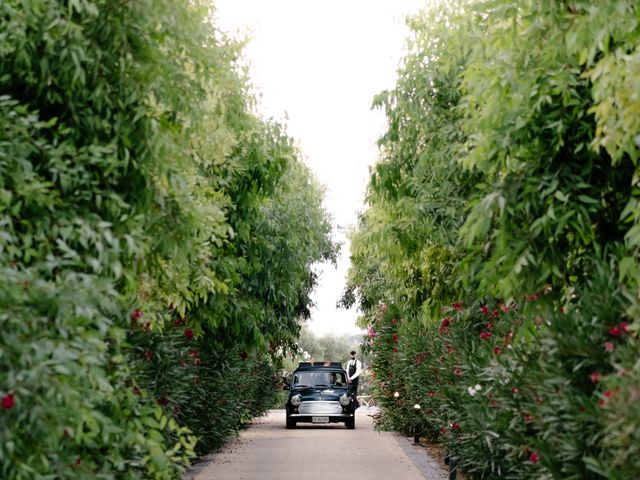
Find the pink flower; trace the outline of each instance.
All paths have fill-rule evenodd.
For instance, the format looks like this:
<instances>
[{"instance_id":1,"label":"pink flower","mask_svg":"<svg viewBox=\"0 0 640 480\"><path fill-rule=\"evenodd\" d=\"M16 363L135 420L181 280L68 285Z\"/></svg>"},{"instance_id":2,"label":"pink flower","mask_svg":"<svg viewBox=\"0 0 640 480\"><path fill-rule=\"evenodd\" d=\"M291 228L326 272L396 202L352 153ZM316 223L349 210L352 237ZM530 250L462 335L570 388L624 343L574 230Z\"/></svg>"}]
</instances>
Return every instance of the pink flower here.
<instances>
[{"instance_id":1,"label":"pink flower","mask_svg":"<svg viewBox=\"0 0 640 480\"><path fill-rule=\"evenodd\" d=\"M482 305L480 308L481 313L484 315L488 315L489 313L489 309L487 305Z\"/></svg>"},{"instance_id":2,"label":"pink flower","mask_svg":"<svg viewBox=\"0 0 640 480\"><path fill-rule=\"evenodd\" d=\"M372 326L370 324L367 329L367 333L370 338L374 338L376 337L376 333Z\"/></svg>"},{"instance_id":3,"label":"pink flower","mask_svg":"<svg viewBox=\"0 0 640 480\"><path fill-rule=\"evenodd\" d=\"M453 304L453 308L457 311L461 311L463 307L461 302L456 302Z\"/></svg>"},{"instance_id":4,"label":"pink flower","mask_svg":"<svg viewBox=\"0 0 640 480\"><path fill-rule=\"evenodd\" d=\"M623 333L628 333L629 331L628 327L628 323L626 322L621 322L619 326L620 331Z\"/></svg>"},{"instance_id":5,"label":"pink flower","mask_svg":"<svg viewBox=\"0 0 640 480\"><path fill-rule=\"evenodd\" d=\"M616 326L612 326L609 330L609 334L613 336L619 337L622 333L622 331Z\"/></svg>"},{"instance_id":6,"label":"pink flower","mask_svg":"<svg viewBox=\"0 0 640 480\"><path fill-rule=\"evenodd\" d=\"M603 392L604 397L609 398L611 398L613 394L611 391L608 390Z\"/></svg>"},{"instance_id":7,"label":"pink flower","mask_svg":"<svg viewBox=\"0 0 640 480\"><path fill-rule=\"evenodd\" d=\"M130 316L131 320L135 321L141 318L142 317L142 313L140 309L135 309L134 312L132 312Z\"/></svg>"},{"instance_id":8,"label":"pink flower","mask_svg":"<svg viewBox=\"0 0 640 480\"><path fill-rule=\"evenodd\" d=\"M456 422L452 422L454 423L451 423L450 427L452 431L456 431L460 429L460 425Z\"/></svg>"},{"instance_id":9,"label":"pink flower","mask_svg":"<svg viewBox=\"0 0 640 480\"><path fill-rule=\"evenodd\" d=\"M14 408L15 402L14 394L12 393L8 393L7 395L3 397L1 401L1 405L3 410L10 410Z\"/></svg>"},{"instance_id":10,"label":"pink flower","mask_svg":"<svg viewBox=\"0 0 640 480\"><path fill-rule=\"evenodd\" d=\"M444 318L441 325L439 329L439 333L440 331L441 335L450 324L450 319L448 318Z\"/></svg>"},{"instance_id":11,"label":"pink flower","mask_svg":"<svg viewBox=\"0 0 640 480\"><path fill-rule=\"evenodd\" d=\"M458 367L457 366L454 370L454 375L459 376L463 375L462 374L462 370Z\"/></svg>"},{"instance_id":12,"label":"pink flower","mask_svg":"<svg viewBox=\"0 0 640 480\"><path fill-rule=\"evenodd\" d=\"M590 375L590 379L592 383L597 383L600 381L601 377L600 373L598 372L594 372Z\"/></svg>"},{"instance_id":13,"label":"pink flower","mask_svg":"<svg viewBox=\"0 0 640 480\"><path fill-rule=\"evenodd\" d=\"M518 387L513 387L511 390L512 394L516 395L520 393L520 391Z\"/></svg>"},{"instance_id":14,"label":"pink flower","mask_svg":"<svg viewBox=\"0 0 640 480\"><path fill-rule=\"evenodd\" d=\"M524 422L527 423L527 424L532 422L533 420L533 416L530 414L524 414L523 419L524 417Z\"/></svg>"},{"instance_id":15,"label":"pink flower","mask_svg":"<svg viewBox=\"0 0 640 480\"><path fill-rule=\"evenodd\" d=\"M607 352L611 352L613 351L615 347L613 343L611 342L605 342L604 346L604 350Z\"/></svg>"},{"instance_id":16,"label":"pink flower","mask_svg":"<svg viewBox=\"0 0 640 480\"><path fill-rule=\"evenodd\" d=\"M538 463L540 459L540 457L538 453L533 451L529 457L529 461L533 463Z\"/></svg>"},{"instance_id":17,"label":"pink flower","mask_svg":"<svg viewBox=\"0 0 640 480\"><path fill-rule=\"evenodd\" d=\"M480 334L480 339L483 340L487 339L491 337L491 333L487 331L482 331Z\"/></svg>"}]
</instances>

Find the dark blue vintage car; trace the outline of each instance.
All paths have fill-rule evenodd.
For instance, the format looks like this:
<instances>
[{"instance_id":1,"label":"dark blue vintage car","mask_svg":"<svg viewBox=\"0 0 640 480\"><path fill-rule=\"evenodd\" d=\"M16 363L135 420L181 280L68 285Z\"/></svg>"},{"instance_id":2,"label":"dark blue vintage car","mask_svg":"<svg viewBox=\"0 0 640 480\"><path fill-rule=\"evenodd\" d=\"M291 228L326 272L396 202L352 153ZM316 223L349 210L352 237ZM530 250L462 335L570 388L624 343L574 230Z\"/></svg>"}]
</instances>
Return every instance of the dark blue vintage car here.
<instances>
[{"instance_id":1,"label":"dark blue vintage car","mask_svg":"<svg viewBox=\"0 0 640 480\"><path fill-rule=\"evenodd\" d=\"M296 370L292 373L291 383L285 387L289 392L286 404L286 429L295 428L298 422L308 422L316 424L337 423L344 422L348 429L355 429L355 400L352 395L351 385L346 382L347 374L339 362L301 362Z\"/></svg>"}]
</instances>

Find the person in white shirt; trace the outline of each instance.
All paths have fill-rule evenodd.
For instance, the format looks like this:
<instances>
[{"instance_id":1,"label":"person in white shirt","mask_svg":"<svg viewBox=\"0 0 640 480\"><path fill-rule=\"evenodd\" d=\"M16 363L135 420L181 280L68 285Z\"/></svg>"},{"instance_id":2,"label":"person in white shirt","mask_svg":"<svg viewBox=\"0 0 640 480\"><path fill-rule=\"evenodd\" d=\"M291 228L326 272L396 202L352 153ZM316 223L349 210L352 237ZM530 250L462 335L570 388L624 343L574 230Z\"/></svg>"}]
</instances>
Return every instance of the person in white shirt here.
<instances>
[{"instance_id":1,"label":"person in white shirt","mask_svg":"<svg viewBox=\"0 0 640 480\"><path fill-rule=\"evenodd\" d=\"M359 381L359 377L362 372L362 366L360 361L356 359L356 352L351 350L350 354L350 358L345 369L347 372L347 383L350 383L352 386L352 395L354 396L356 403L356 407L358 406L357 395L358 385Z\"/></svg>"}]
</instances>

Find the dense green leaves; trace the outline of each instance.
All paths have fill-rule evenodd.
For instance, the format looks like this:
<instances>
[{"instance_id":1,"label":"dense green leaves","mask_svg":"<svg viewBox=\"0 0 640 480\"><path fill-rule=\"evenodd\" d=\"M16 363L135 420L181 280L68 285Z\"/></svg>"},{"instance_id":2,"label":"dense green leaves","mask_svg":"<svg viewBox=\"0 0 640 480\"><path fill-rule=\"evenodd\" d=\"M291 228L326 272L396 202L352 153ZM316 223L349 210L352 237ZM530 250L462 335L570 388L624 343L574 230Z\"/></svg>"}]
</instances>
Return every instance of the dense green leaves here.
<instances>
[{"instance_id":1,"label":"dense green leaves","mask_svg":"<svg viewBox=\"0 0 640 480\"><path fill-rule=\"evenodd\" d=\"M344 303L358 302L364 314L360 322L371 327L370 342L378 401L385 407L384 426L410 432L419 419L430 437L443 442L467 470L482 478L622 478L639 476L640 468L633 458L640 416L627 404L636 383L639 356L637 294L638 283L636 174L638 153L637 100L631 92L639 79L636 59L640 40L638 2L516 2L480 0L445 2L409 20L413 34L394 90L380 94L373 103L385 109L389 127L380 140L380 162L375 166L369 188L368 205L352 238L352 264ZM422 406L418 419L413 407L416 402Z\"/></svg>"},{"instance_id":2,"label":"dense green leaves","mask_svg":"<svg viewBox=\"0 0 640 480\"><path fill-rule=\"evenodd\" d=\"M283 126L256 117L249 83L236 64L241 47L215 28L208 3L147 0L141 2L13 0L0 3L0 308L0 426L0 469L2 478L177 478L192 458L222 444L244 421L268 408L275 393L275 363L293 344L310 302L309 293L316 282L312 264L335 257L328 218L321 206L321 190L303 165Z\"/></svg>"}]
</instances>

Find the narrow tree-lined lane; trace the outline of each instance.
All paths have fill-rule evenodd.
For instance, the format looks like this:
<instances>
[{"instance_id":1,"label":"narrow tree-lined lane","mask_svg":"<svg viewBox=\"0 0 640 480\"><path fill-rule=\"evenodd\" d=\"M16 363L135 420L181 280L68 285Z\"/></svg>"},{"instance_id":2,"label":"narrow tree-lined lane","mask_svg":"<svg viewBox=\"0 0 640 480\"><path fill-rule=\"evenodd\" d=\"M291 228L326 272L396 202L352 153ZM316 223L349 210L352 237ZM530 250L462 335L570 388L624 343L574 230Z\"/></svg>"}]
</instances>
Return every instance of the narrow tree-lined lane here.
<instances>
[{"instance_id":1,"label":"narrow tree-lined lane","mask_svg":"<svg viewBox=\"0 0 640 480\"><path fill-rule=\"evenodd\" d=\"M286 430L284 410L272 410L267 417L254 420L253 424L241 434L239 441L231 444L224 451L210 456L190 471L184 480L210 480L214 479L237 480L265 480L300 477L309 480L332 478L347 478L351 480L415 480L447 478L446 473L434 464L430 465L429 458L422 448L412 446L407 439L388 432L378 432L373 429L372 419L367 415L367 410L360 408L357 413L356 430L348 430L341 424L321 425L303 424L292 430ZM411 458L416 456L420 458L414 462ZM414 449L420 454L415 456Z\"/></svg>"}]
</instances>

